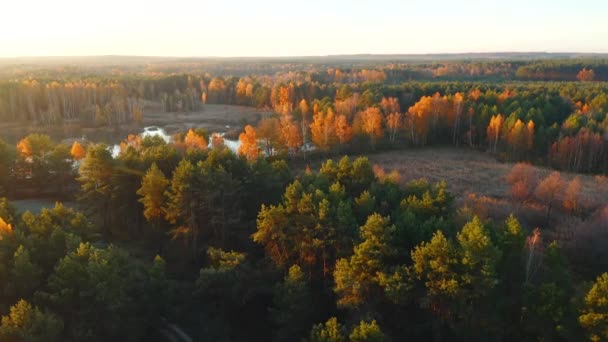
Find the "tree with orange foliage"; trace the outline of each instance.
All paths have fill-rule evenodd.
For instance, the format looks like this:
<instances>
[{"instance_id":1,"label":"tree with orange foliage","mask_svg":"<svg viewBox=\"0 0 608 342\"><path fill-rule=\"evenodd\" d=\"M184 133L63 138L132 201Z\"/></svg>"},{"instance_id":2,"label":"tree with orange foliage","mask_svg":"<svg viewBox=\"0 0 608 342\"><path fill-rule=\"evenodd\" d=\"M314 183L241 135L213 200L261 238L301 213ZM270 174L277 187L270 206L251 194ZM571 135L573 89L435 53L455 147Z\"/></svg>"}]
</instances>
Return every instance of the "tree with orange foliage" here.
<instances>
[{"instance_id":1,"label":"tree with orange foliage","mask_svg":"<svg viewBox=\"0 0 608 342\"><path fill-rule=\"evenodd\" d=\"M309 122L310 108L306 100L302 99L299 104L299 109L301 113L300 130L301 130L302 144L304 145L308 143L308 132L310 123ZM306 147L303 151L304 160L306 158Z\"/></svg>"},{"instance_id":2,"label":"tree with orange foliage","mask_svg":"<svg viewBox=\"0 0 608 342\"><path fill-rule=\"evenodd\" d=\"M73 145L72 145L70 153L74 160L79 160L83 159L86 155L86 151L82 145L76 141L74 141Z\"/></svg>"},{"instance_id":3,"label":"tree with orange foliage","mask_svg":"<svg viewBox=\"0 0 608 342\"><path fill-rule=\"evenodd\" d=\"M469 98L474 101L476 102L479 98L481 94L481 92L479 88L477 88L475 89L470 91L469 94Z\"/></svg>"},{"instance_id":4,"label":"tree with orange foliage","mask_svg":"<svg viewBox=\"0 0 608 342\"><path fill-rule=\"evenodd\" d=\"M454 95L452 99L453 109L454 120L453 127L453 144L456 145L459 131L460 131L460 126L461 118L464 106L464 96L459 92Z\"/></svg>"},{"instance_id":5,"label":"tree with orange foliage","mask_svg":"<svg viewBox=\"0 0 608 342\"><path fill-rule=\"evenodd\" d=\"M531 194L531 190L527 183L523 181L517 181L511 185L510 192L513 199L518 203L523 203L528 199L529 199Z\"/></svg>"},{"instance_id":6,"label":"tree with orange foliage","mask_svg":"<svg viewBox=\"0 0 608 342\"><path fill-rule=\"evenodd\" d=\"M500 94L498 98L499 102L503 102L508 99L514 96L515 96L515 91L513 91L507 88L508 89L504 89L504 91Z\"/></svg>"},{"instance_id":7,"label":"tree with orange foliage","mask_svg":"<svg viewBox=\"0 0 608 342\"><path fill-rule=\"evenodd\" d=\"M129 134L126 140L125 140L119 144L120 148L120 152L122 153L126 151L128 147L132 147L138 150L141 145L142 141L142 140L140 135Z\"/></svg>"},{"instance_id":8,"label":"tree with orange foliage","mask_svg":"<svg viewBox=\"0 0 608 342\"><path fill-rule=\"evenodd\" d=\"M294 87L293 83L291 83L286 85L285 84L275 85L271 90L271 96L270 98L272 106L275 112L285 115L291 114L293 107Z\"/></svg>"},{"instance_id":9,"label":"tree with orange foliage","mask_svg":"<svg viewBox=\"0 0 608 342\"><path fill-rule=\"evenodd\" d=\"M507 141L512 149L514 151L518 150L522 145L525 145L525 125L519 118L510 130L507 136Z\"/></svg>"},{"instance_id":10,"label":"tree with orange foliage","mask_svg":"<svg viewBox=\"0 0 608 342\"><path fill-rule=\"evenodd\" d=\"M215 149L223 149L225 146L225 142L223 136L219 135L221 134L214 133L211 138L211 146Z\"/></svg>"},{"instance_id":11,"label":"tree with orange foliage","mask_svg":"<svg viewBox=\"0 0 608 342\"><path fill-rule=\"evenodd\" d=\"M381 101L380 106L381 107L384 114L387 115L391 113L400 112L400 107L398 99L394 97L388 97L390 98L383 97Z\"/></svg>"},{"instance_id":12,"label":"tree with orange foliage","mask_svg":"<svg viewBox=\"0 0 608 342\"><path fill-rule=\"evenodd\" d=\"M370 143L373 150L375 148L376 140L383 135L382 124L382 116L379 108L375 107L370 107L365 110L359 113L360 118L361 122L361 127L362 131L370 137Z\"/></svg>"},{"instance_id":13,"label":"tree with orange foliage","mask_svg":"<svg viewBox=\"0 0 608 342\"><path fill-rule=\"evenodd\" d=\"M534 122L531 120L527 123L526 128L525 143L527 150L532 150L534 146L534 134L535 126Z\"/></svg>"},{"instance_id":14,"label":"tree with orange foliage","mask_svg":"<svg viewBox=\"0 0 608 342\"><path fill-rule=\"evenodd\" d=\"M563 187L563 181L559 172L555 171L557 172L553 172L539 183L535 190L535 195L541 202L547 206L546 223L549 223L550 216L553 205L554 200L559 197L562 191Z\"/></svg>"},{"instance_id":15,"label":"tree with orange foliage","mask_svg":"<svg viewBox=\"0 0 608 342\"><path fill-rule=\"evenodd\" d=\"M311 130L312 140L316 146L320 149L324 151L328 151L335 145L337 138L335 130L335 116L333 110L329 107L326 112L319 112L314 115L312 124L310 126Z\"/></svg>"},{"instance_id":16,"label":"tree with orange foliage","mask_svg":"<svg viewBox=\"0 0 608 342\"><path fill-rule=\"evenodd\" d=\"M208 94L205 95L205 99L204 104L207 100L212 103L223 103L227 96L226 91L227 89L225 80L221 77L214 77L210 82L208 86Z\"/></svg>"},{"instance_id":17,"label":"tree with orange foliage","mask_svg":"<svg viewBox=\"0 0 608 342\"><path fill-rule=\"evenodd\" d=\"M137 104L135 104L132 109L132 120L139 124L142 122L144 115L143 109L141 105Z\"/></svg>"},{"instance_id":18,"label":"tree with orange foliage","mask_svg":"<svg viewBox=\"0 0 608 342\"><path fill-rule=\"evenodd\" d=\"M434 108L433 103L433 98L428 96L423 96L419 101L409 108L407 116L408 122L408 126L410 133L412 142L416 145L425 145L427 141L430 126L432 109Z\"/></svg>"},{"instance_id":19,"label":"tree with orange foliage","mask_svg":"<svg viewBox=\"0 0 608 342\"><path fill-rule=\"evenodd\" d=\"M536 186L538 179L535 168L526 163L516 163L506 177L507 182L511 185L510 191L513 199L518 202L522 203L529 199L533 190Z\"/></svg>"},{"instance_id":20,"label":"tree with orange foliage","mask_svg":"<svg viewBox=\"0 0 608 342\"><path fill-rule=\"evenodd\" d=\"M346 115L340 114L336 116L335 123L335 129L336 135L338 139L339 144L343 145L349 142L352 138L353 130L347 119Z\"/></svg>"},{"instance_id":21,"label":"tree with orange foliage","mask_svg":"<svg viewBox=\"0 0 608 342\"><path fill-rule=\"evenodd\" d=\"M383 182L387 182L395 184L399 184L401 181L401 176L397 170L393 170L389 173L387 174L385 170L377 164L373 164L373 171L375 176L379 181Z\"/></svg>"},{"instance_id":22,"label":"tree with orange foliage","mask_svg":"<svg viewBox=\"0 0 608 342\"><path fill-rule=\"evenodd\" d=\"M203 151L207 149L207 142L203 136L198 134L191 129L187 132L187 133L184 140L184 144L185 144L187 149L199 150Z\"/></svg>"},{"instance_id":23,"label":"tree with orange foliage","mask_svg":"<svg viewBox=\"0 0 608 342\"><path fill-rule=\"evenodd\" d=\"M389 142L394 143L396 138L397 132L401 129L402 125L402 114L398 112L395 112L388 115L386 119L386 125L388 130L389 136Z\"/></svg>"},{"instance_id":24,"label":"tree with orange foliage","mask_svg":"<svg viewBox=\"0 0 608 342\"><path fill-rule=\"evenodd\" d=\"M48 135L33 133L20 140L16 147L19 154L27 158L27 157L42 158L52 150L54 146L54 144Z\"/></svg>"},{"instance_id":25,"label":"tree with orange foliage","mask_svg":"<svg viewBox=\"0 0 608 342\"><path fill-rule=\"evenodd\" d=\"M498 114L491 117L490 122L487 128L486 132L486 136L491 150L496 153L498 143L503 124L504 124L504 118L502 114Z\"/></svg>"},{"instance_id":26,"label":"tree with orange foliage","mask_svg":"<svg viewBox=\"0 0 608 342\"><path fill-rule=\"evenodd\" d=\"M528 151L532 149L534 140L534 122L531 120L526 124L522 121L519 118L508 133L507 137L507 141L509 145L511 152L512 156L516 159L522 158L526 153Z\"/></svg>"},{"instance_id":27,"label":"tree with orange foliage","mask_svg":"<svg viewBox=\"0 0 608 342\"><path fill-rule=\"evenodd\" d=\"M308 114L310 109L308 104L306 100L304 99L302 99L299 104L299 109L303 116L306 114Z\"/></svg>"},{"instance_id":28,"label":"tree with orange foliage","mask_svg":"<svg viewBox=\"0 0 608 342\"><path fill-rule=\"evenodd\" d=\"M578 210L580 197L580 193L581 185L580 178L581 177L577 176L569 182L564 192L564 196L562 204L564 209L569 212L575 212Z\"/></svg>"},{"instance_id":29,"label":"tree with orange foliage","mask_svg":"<svg viewBox=\"0 0 608 342\"><path fill-rule=\"evenodd\" d=\"M4 220L1 216L0 218L0 241L4 239L5 236L11 236L13 232L12 226L6 222Z\"/></svg>"},{"instance_id":30,"label":"tree with orange foliage","mask_svg":"<svg viewBox=\"0 0 608 342\"><path fill-rule=\"evenodd\" d=\"M353 118L357 111L357 107L359 102L359 93L355 93L345 98L340 98L340 99L336 96L334 103L334 107L337 113L340 114L345 115L349 120Z\"/></svg>"},{"instance_id":31,"label":"tree with orange foliage","mask_svg":"<svg viewBox=\"0 0 608 342\"><path fill-rule=\"evenodd\" d=\"M49 172L53 166L51 164L53 160L64 165L65 157L69 158L69 149L63 147L60 152L57 148L48 135L33 133L19 141L16 147L17 151L17 156L15 168L15 176L22 177L30 176L38 181L45 182L48 178ZM59 156L59 160L54 158ZM57 155L56 151L61 153Z\"/></svg>"},{"instance_id":32,"label":"tree with orange foliage","mask_svg":"<svg viewBox=\"0 0 608 342\"><path fill-rule=\"evenodd\" d=\"M579 130L575 137L565 136L553 144L549 153L549 157L553 164L560 167L561 169L579 172L608 172L608 143L600 133L595 133L586 127Z\"/></svg>"},{"instance_id":33,"label":"tree with orange foliage","mask_svg":"<svg viewBox=\"0 0 608 342\"><path fill-rule=\"evenodd\" d=\"M467 112L468 122L468 130L466 133L466 135L468 139L469 147L473 148L473 144L474 138L476 135L476 127L473 122L473 119L475 115L475 110L473 106L469 107L469 108Z\"/></svg>"},{"instance_id":34,"label":"tree with orange foliage","mask_svg":"<svg viewBox=\"0 0 608 342\"><path fill-rule=\"evenodd\" d=\"M296 154L300 149L302 145L302 140L301 129L292 120L291 115L284 115L280 120L280 128L282 145L284 145L289 152L289 153Z\"/></svg>"},{"instance_id":35,"label":"tree with orange foliage","mask_svg":"<svg viewBox=\"0 0 608 342\"><path fill-rule=\"evenodd\" d=\"M527 284L530 281L541 266L543 251L542 235L539 228L535 228L530 236L527 237L525 245L526 262L525 273L525 280Z\"/></svg>"},{"instance_id":36,"label":"tree with orange foliage","mask_svg":"<svg viewBox=\"0 0 608 342\"><path fill-rule=\"evenodd\" d=\"M28 157L32 155L32 152L29 146L28 141L24 138L25 139L21 139L16 146L17 152L21 155L25 157Z\"/></svg>"},{"instance_id":37,"label":"tree with orange foliage","mask_svg":"<svg viewBox=\"0 0 608 342\"><path fill-rule=\"evenodd\" d=\"M593 70L592 69L583 68L577 75L577 79L580 81L585 82L589 82L594 80L595 78L595 74Z\"/></svg>"},{"instance_id":38,"label":"tree with orange foliage","mask_svg":"<svg viewBox=\"0 0 608 342\"><path fill-rule=\"evenodd\" d=\"M449 106L449 102L446 96L441 96L439 92L436 92L431 98L430 109L431 131L435 132L437 129L440 122L441 115L448 116L453 112Z\"/></svg>"},{"instance_id":39,"label":"tree with orange foliage","mask_svg":"<svg viewBox=\"0 0 608 342\"><path fill-rule=\"evenodd\" d=\"M245 125L244 132L239 135L239 139L240 143L238 150L238 155L243 155L250 161L256 160L258 158L259 152L256 133L255 129L249 125Z\"/></svg>"}]
</instances>

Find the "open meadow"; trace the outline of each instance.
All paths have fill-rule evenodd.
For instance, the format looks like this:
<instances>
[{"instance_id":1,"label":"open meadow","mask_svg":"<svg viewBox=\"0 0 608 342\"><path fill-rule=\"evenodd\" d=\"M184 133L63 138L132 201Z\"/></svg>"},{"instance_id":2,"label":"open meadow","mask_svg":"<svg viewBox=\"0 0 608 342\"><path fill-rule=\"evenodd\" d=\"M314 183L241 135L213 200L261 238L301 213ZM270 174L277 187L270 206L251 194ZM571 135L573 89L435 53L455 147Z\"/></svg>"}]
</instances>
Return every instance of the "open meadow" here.
<instances>
[{"instance_id":1,"label":"open meadow","mask_svg":"<svg viewBox=\"0 0 608 342\"><path fill-rule=\"evenodd\" d=\"M491 154L466 149L444 148L438 148L409 149L371 154L368 157L373 163L377 164L387 171L397 170L401 177L402 182L423 178L431 182L446 180L449 190L459 198L464 198L468 192L500 199L509 196L509 185L505 179L515 163L497 161ZM608 194L608 183L606 177L562 172L562 178L568 181L577 176L581 178L581 192L589 201L605 201ZM532 166L540 178L544 178L553 171L544 167Z\"/></svg>"}]
</instances>

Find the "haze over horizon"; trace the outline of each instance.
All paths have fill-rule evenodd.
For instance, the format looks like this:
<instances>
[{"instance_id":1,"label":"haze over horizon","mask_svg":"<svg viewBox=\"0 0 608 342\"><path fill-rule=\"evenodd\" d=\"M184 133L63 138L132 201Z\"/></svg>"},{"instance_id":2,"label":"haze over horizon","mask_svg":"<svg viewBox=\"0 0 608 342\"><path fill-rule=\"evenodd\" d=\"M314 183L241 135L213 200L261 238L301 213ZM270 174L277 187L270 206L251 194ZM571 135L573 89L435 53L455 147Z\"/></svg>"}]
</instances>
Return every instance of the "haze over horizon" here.
<instances>
[{"instance_id":1,"label":"haze over horizon","mask_svg":"<svg viewBox=\"0 0 608 342\"><path fill-rule=\"evenodd\" d=\"M66 58L102 58L106 57L110 58L114 57L119 58L133 58L174 59L269 59L296 58L353 57L380 57L401 56L414 57L418 56L422 57L447 56L504 55L539 55L543 54L552 55L571 55L575 56L582 55L587 55L591 56L598 55L603 57L608 56L608 52L565 51L557 51L553 52L543 51L471 51L467 52L444 52L422 53L360 53L330 54L308 55L246 55L224 56L209 55L203 56L191 55L193 56L151 55L136 55L114 54L84 55L31 55L11 56L5 57L0 55L0 59L8 60L15 59L43 59Z\"/></svg>"},{"instance_id":2,"label":"haze over horizon","mask_svg":"<svg viewBox=\"0 0 608 342\"><path fill-rule=\"evenodd\" d=\"M4 18L0 23L0 57L39 56L97 56L101 55L199 57L290 56L315 56L357 54L418 54L488 52L561 52L606 53L608 49L605 39L608 35L608 24L603 17L608 11L608 3L599 0L563 1L540 0L530 3L524 0L515 0L498 5L479 0L457 2L438 0L431 6L421 1L403 3L396 0L350 2L341 0L332 2L313 0L296 7L277 0L241 1L201 1L179 0L170 3L151 3L144 1L109 0L96 7L76 0L59 0L51 2L37 0L28 2L10 2L3 5Z\"/></svg>"}]
</instances>

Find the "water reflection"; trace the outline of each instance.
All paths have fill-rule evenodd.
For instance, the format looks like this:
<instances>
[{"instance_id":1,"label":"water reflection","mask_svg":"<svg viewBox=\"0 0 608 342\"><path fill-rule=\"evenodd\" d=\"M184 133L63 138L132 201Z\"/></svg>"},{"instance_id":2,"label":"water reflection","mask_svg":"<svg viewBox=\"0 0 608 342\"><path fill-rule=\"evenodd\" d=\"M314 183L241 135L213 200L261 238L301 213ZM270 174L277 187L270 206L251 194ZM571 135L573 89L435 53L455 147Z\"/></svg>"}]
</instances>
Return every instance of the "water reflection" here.
<instances>
[{"instance_id":1,"label":"water reflection","mask_svg":"<svg viewBox=\"0 0 608 342\"><path fill-rule=\"evenodd\" d=\"M142 138L148 137L152 137L156 136L160 137L167 143L172 142L172 137L166 133L165 129L155 126L149 126L144 128L144 130L140 134ZM240 141L227 139L224 138L224 145L230 150L236 154L240 145ZM110 148L113 157L116 158L120 154L121 150L119 143L112 146ZM211 137L214 135L218 135L224 137L225 133L215 132L209 136L209 142L208 147L212 149L212 141Z\"/></svg>"}]
</instances>

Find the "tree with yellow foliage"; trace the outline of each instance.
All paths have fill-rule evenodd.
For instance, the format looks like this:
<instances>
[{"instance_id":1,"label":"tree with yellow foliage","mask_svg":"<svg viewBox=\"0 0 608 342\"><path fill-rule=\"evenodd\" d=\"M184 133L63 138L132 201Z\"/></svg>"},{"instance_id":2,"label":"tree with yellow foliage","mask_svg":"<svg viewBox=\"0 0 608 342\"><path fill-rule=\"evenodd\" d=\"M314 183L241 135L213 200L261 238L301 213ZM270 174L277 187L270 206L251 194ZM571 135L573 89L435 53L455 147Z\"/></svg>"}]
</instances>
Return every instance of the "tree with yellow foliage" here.
<instances>
[{"instance_id":1,"label":"tree with yellow foliage","mask_svg":"<svg viewBox=\"0 0 608 342\"><path fill-rule=\"evenodd\" d=\"M434 108L433 103L433 98L429 96L423 96L420 100L410 107L407 114L408 128L412 142L416 145L424 145L426 144L430 127L432 109Z\"/></svg>"},{"instance_id":2,"label":"tree with yellow foliage","mask_svg":"<svg viewBox=\"0 0 608 342\"><path fill-rule=\"evenodd\" d=\"M491 117L490 122L487 128L486 132L486 136L490 147L493 152L496 153L498 143L503 124L504 124L504 117L500 114Z\"/></svg>"},{"instance_id":3,"label":"tree with yellow foliage","mask_svg":"<svg viewBox=\"0 0 608 342\"><path fill-rule=\"evenodd\" d=\"M339 307L359 308L375 298L380 286L382 276L386 271L386 265L381 261L394 255L395 251L390 244L390 238L395 229L388 218L375 213L369 216L366 222L359 230L361 243L354 246L354 252L350 258L342 258L337 260L334 272L335 285L334 290L338 298L337 303Z\"/></svg>"},{"instance_id":4,"label":"tree with yellow foliage","mask_svg":"<svg viewBox=\"0 0 608 342\"><path fill-rule=\"evenodd\" d=\"M508 133L507 140L513 156L517 159L521 158L525 153L533 148L534 138L534 123L531 119L527 124L522 121L519 118Z\"/></svg>"},{"instance_id":5,"label":"tree with yellow foliage","mask_svg":"<svg viewBox=\"0 0 608 342\"><path fill-rule=\"evenodd\" d=\"M208 88L208 94L204 93L205 98L203 100L204 105L208 101L211 103L222 103L226 98L226 83L223 77L214 77L210 82Z\"/></svg>"},{"instance_id":6,"label":"tree with yellow foliage","mask_svg":"<svg viewBox=\"0 0 608 342\"><path fill-rule=\"evenodd\" d=\"M302 145L302 137L300 128L292 120L291 115L284 115L280 120L280 130L282 143L288 151L288 152L292 154L296 154L299 150Z\"/></svg>"},{"instance_id":7,"label":"tree with yellow foliage","mask_svg":"<svg viewBox=\"0 0 608 342\"><path fill-rule=\"evenodd\" d=\"M272 156L275 151L276 147L280 144L281 140L280 127L280 121L275 117L268 117L263 119L258 123L257 132L257 137L262 143L264 149L267 156Z\"/></svg>"},{"instance_id":8,"label":"tree with yellow foliage","mask_svg":"<svg viewBox=\"0 0 608 342\"><path fill-rule=\"evenodd\" d=\"M359 114L361 121L361 127L363 132L370 137L370 143L373 150L378 138L382 137L383 133L382 124L382 116L379 108L375 107L370 107L364 111Z\"/></svg>"},{"instance_id":9,"label":"tree with yellow foliage","mask_svg":"<svg viewBox=\"0 0 608 342\"><path fill-rule=\"evenodd\" d=\"M254 128L250 125L246 125L243 134L242 132L239 136L240 145L238 149L238 154L246 157L250 161L256 160L258 158L259 152L257 141L256 132Z\"/></svg>"},{"instance_id":10,"label":"tree with yellow foliage","mask_svg":"<svg viewBox=\"0 0 608 342\"><path fill-rule=\"evenodd\" d=\"M323 151L329 151L336 141L335 122L335 116L333 110L329 107L326 112L321 111L317 113L313 116L313 121L310 126L311 130L312 140L317 147Z\"/></svg>"},{"instance_id":11,"label":"tree with yellow foliage","mask_svg":"<svg viewBox=\"0 0 608 342\"><path fill-rule=\"evenodd\" d=\"M162 252L162 245L165 234L162 230L162 221L166 213L166 209L165 209L167 201L166 191L170 182L154 162L142 179L141 186L136 192L140 197L139 202L143 204L144 208L143 214L147 221L152 223L154 228L153 234L158 244L158 252Z\"/></svg>"},{"instance_id":12,"label":"tree with yellow foliage","mask_svg":"<svg viewBox=\"0 0 608 342\"><path fill-rule=\"evenodd\" d=\"M402 125L402 114L398 112L388 114L386 120L386 125L388 130L389 138L390 143L394 143L396 138L397 132L401 129Z\"/></svg>"},{"instance_id":13,"label":"tree with yellow foliage","mask_svg":"<svg viewBox=\"0 0 608 342\"><path fill-rule=\"evenodd\" d=\"M608 273L603 273L602 275L598 276L592 288L589 290L584 299L584 304L579 317L579 322L586 331L589 336L591 341L602 341L608 339Z\"/></svg>"}]
</instances>

